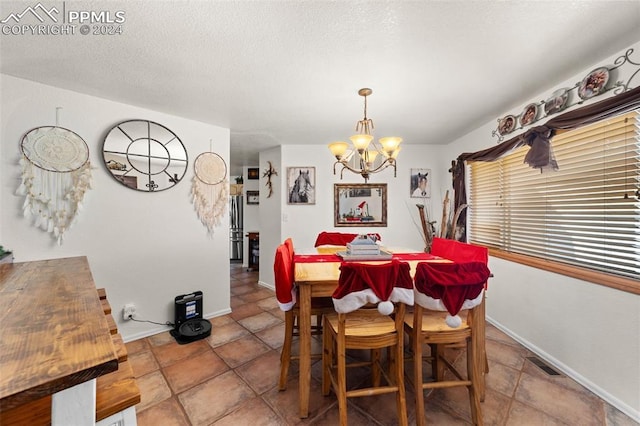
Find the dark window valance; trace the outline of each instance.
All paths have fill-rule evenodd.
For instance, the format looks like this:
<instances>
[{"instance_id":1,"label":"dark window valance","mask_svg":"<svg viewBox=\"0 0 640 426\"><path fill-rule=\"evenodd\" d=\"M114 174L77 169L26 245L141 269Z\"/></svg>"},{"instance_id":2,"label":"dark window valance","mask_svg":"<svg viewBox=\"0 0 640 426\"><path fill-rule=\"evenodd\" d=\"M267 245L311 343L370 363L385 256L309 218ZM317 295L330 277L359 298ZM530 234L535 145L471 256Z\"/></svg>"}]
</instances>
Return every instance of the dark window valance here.
<instances>
[{"instance_id":1,"label":"dark window valance","mask_svg":"<svg viewBox=\"0 0 640 426\"><path fill-rule=\"evenodd\" d=\"M462 205L467 203L465 180L465 161L495 161L515 150L526 145L531 147L524 160L532 167L543 169L557 169L551 148L550 140L558 130L569 130L590 124L640 108L640 86L630 90L596 103L567 112L551 119L541 126L534 127L523 133L492 147L472 153L463 153L457 159L453 169L454 205L455 210ZM457 223L464 231L460 237L462 241L466 241L466 210L462 210Z\"/></svg>"}]
</instances>

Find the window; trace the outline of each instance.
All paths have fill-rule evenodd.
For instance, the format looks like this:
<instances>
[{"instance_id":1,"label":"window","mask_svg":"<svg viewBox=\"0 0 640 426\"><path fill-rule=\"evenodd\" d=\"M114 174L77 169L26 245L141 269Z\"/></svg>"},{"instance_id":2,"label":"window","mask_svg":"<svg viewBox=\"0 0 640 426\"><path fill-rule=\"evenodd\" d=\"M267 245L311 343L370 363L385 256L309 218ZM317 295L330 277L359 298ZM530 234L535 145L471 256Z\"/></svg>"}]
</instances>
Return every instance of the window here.
<instances>
[{"instance_id":1,"label":"window","mask_svg":"<svg viewBox=\"0 0 640 426\"><path fill-rule=\"evenodd\" d=\"M640 203L639 199L640 179L640 118L638 110L611 119L556 135L551 142L560 171L542 173L522 163L528 147L522 148L494 162L471 162L469 169L469 237L472 242L505 252L518 254L585 268L635 280L640 280Z\"/></svg>"}]
</instances>

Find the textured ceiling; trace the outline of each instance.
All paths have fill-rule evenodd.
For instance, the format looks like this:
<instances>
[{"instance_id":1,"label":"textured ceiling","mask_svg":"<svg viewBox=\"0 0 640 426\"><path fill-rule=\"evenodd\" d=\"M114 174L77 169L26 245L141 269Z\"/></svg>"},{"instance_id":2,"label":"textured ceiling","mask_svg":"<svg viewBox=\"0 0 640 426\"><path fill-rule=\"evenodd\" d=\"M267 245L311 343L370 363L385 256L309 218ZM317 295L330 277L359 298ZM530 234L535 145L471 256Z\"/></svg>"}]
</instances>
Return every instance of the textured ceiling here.
<instances>
[{"instance_id":1,"label":"textured ceiling","mask_svg":"<svg viewBox=\"0 0 640 426\"><path fill-rule=\"evenodd\" d=\"M231 132L231 174L238 174L238 166L257 164L257 151L282 144L323 144L350 136L362 114L362 98L357 95L357 89L370 86L369 117L374 119L376 136L401 135L407 144L445 144L542 94L566 79L640 41L640 0L622 1L254 1L42 1L43 6L88 11L125 11L122 35L24 36L0 36L1 73L230 128ZM22 2L1 1L0 20L37 4L37 0Z\"/></svg>"}]
</instances>

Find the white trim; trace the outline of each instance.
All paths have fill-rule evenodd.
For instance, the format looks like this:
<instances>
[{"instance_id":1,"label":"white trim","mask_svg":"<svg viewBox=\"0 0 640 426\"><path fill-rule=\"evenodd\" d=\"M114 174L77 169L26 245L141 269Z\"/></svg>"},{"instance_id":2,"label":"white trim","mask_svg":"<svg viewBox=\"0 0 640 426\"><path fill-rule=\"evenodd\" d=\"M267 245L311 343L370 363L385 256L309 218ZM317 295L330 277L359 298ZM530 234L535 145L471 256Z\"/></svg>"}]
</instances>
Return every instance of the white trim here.
<instances>
[{"instance_id":1,"label":"white trim","mask_svg":"<svg viewBox=\"0 0 640 426\"><path fill-rule=\"evenodd\" d=\"M278 301L278 305L281 310L285 312L290 311L294 307L296 302L295 299L290 302L284 303L282 303Z\"/></svg>"},{"instance_id":2,"label":"white trim","mask_svg":"<svg viewBox=\"0 0 640 426\"><path fill-rule=\"evenodd\" d=\"M142 332L130 335L129 334L123 342L127 343L144 338L148 337L165 332L171 330L171 326L162 326L166 328L160 328L156 327L152 329ZM229 307L212 313L203 314L203 318L208 319L229 314L233 311Z\"/></svg>"},{"instance_id":3,"label":"white trim","mask_svg":"<svg viewBox=\"0 0 640 426\"><path fill-rule=\"evenodd\" d=\"M349 293L344 296L340 299L332 298L335 310L339 313L347 313L358 309L368 304L379 304L382 300L369 288L367 288L362 290ZM407 289L399 287L394 287L388 300L394 302L401 302L412 306L414 297L413 293L413 289Z\"/></svg>"},{"instance_id":4,"label":"white trim","mask_svg":"<svg viewBox=\"0 0 640 426\"><path fill-rule=\"evenodd\" d=\"M414 288L415 295L414 296L416 303L427 309L441 311L447 311L447 309L444 305L441 299L435 299L425 294L420 292ZM460 310L470 309L480 304L484 295L484 290L474 299L466 299L463 304Z\"/></svg>"},{"instance_id":5,"label":"white trim","mask_svg":"<svg viewBox=\"0 0 640 426\"><path fill-rule=\"evenodd\" d=\"M266 288L271 290L275 292L275 286L271 284L269 284L263 281L258 281L258 285Z\"/></svg>"}]
</instances>

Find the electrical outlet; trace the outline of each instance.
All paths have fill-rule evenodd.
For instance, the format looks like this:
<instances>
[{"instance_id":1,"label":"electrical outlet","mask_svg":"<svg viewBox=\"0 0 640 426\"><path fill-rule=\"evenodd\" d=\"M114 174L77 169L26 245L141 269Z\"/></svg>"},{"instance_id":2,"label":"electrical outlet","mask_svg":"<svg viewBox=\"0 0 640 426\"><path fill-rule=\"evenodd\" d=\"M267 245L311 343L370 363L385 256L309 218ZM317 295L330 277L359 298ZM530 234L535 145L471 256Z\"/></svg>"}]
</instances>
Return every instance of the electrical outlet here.
<instances>
[{"instance_id":1,"label":"electrical outlet","mask_svg":"<svg viewBox=\"0 0 640 426\"><path fill-rule=\"evenodd\" d=\"M123 320L128 320L132 319L136 312L136 308L134 304L125 304L123 308Z\"/></svg>"}]
</instances>

